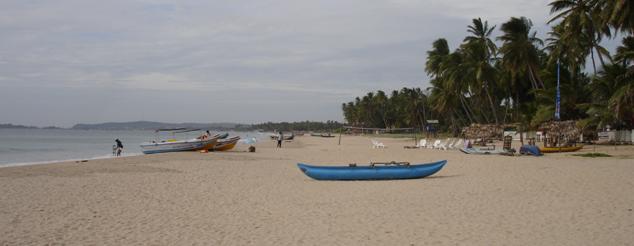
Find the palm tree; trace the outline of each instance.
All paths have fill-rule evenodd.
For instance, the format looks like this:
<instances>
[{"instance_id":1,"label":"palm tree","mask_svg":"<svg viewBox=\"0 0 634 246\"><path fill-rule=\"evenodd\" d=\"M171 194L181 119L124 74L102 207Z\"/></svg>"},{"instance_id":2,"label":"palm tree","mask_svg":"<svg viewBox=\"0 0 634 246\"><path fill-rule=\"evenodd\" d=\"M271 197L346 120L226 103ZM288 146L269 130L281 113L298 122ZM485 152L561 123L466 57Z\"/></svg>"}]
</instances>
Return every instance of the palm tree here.
<instances>
[{"instance_id":1,"label":"palm tree","mask_svg":"<svg viewBox=\"0 0 634 246\"><path fill-rule=\"evenodd\" d=\"M634 65L630 66L630 63L634 57L634 37L630 37L623 38L622 45L617 48L617 55L616 53L617 61L621 61L621 66L625 67L625 72L621 73L615 80L621 83L612 94L609 100L609 107L615 115L617 120L621 121L630 126L634 126Z\"/></svg>"},{"instance_id":2,"label":"palm tree","mask_svg":"<svg viewBox=\"0 0 634 246\"><path fill-rule=\"evenodd\" d=\"M500 52L503 56L501 61L503 69L510 74L511 81L509 81L509 92L514 93L516 97L508 96L513 99L513 107L516 114L514 120L519 120L521 124L527 124L526 112L520 115L520 108L524 101L534 100L534 97L529 97L531 93L526 93L526 90L532 88L533 90L545 88L537 73L540 63L539 52L537 46L544 43L536 37L536 32L531 32L532 22L528 19L524 17L519 18L513 17L507 22L500 27L504 34L497 38L503 42ZM523 82L523 77L528 79L531 86L527 89ZM523 144L522 129L520 126L520 140Z\"/></svg>"},{"instance_id":3,"label":"palm tree","mask_svg":"<svg viewBox=\"0 0 634 246\"><path fill-rule=\"evenodd\" d=\"M447 90L451 90L456 98L459 99L460 104L464 113L467 117L470 123L477 121L473 112L470 107L465 95L470 93L470 80L474 77L469 77L467 71L469 68L465 59L465 52L461 49L459 49L449 55L445 61L441 64L442 72L441 77L439 77L440 81Z\"/></svg>"},{"instance_id":4,"label":"palm tree","mask_svg":"<svg viewBox=\"0 0 634 246\"><path fill-rule=\"evenodd\" d=\"M464 92L468 89L468 84L465 83L463 67L461 65L463 62L463 58L462 54L459 50L455 52L451 53L446 40L442 38L434 41L432 50L428 51L427 54L428 54L425 69L435 83L442 83L444 87L455 92L453 95L458 98L465 113L470 122L474 122L473 116L464 96Z\"/></svg>"},{"instance_id":5,"label":"palm tree","mask_svg":"<svg viewBox=\"0 0 634 246\"><path fill-rule=\"evenodd\" d=\"M493 40L490 37L496 26L489 27L487 20L483 23L480 17L472 20L473 24L468 26L468 32L472 34L472 35L466 37L464 40L465 43L477 44L481 46L485 47L486 53L486 57L490 59L496 56L497 51L497 47Z\"/></svg>"},{"instance_id":6,"label":"palm tree","mask_svg":"<svg viewBox=\"0 0 634 246\"><path fill-rule=\"evenodd\" d=\"M548 22L549 24L560 19L562 22L558 25L563 25L565 31L564 35L570 36L570 39L585 40L588 45L586 49L588 50L592 60L594 74L596 74L597 70L594 55L594 50L596 50L602 66L606 66L602 55L610 56L606 49L599 45L602 37L601 27L599 25L602 20L595 20L601 18L601 15L597 14L594 7L598 2L595 0L555 0L549 4L551 7L551 14L559 13Z\"/></svg>"},{"instance_id":7,"label":"palm tree","mask_svg":"<svg viewBox=\"0 0 634 246\"><path fill-rule=\"evenodd\" d=\"M630 65L634 56L634 37L627 37L623 39L621 46L617 47L617 53L615 56L615 63L606 66L604 70L599 72L588 86L592 92L592 103L586 107L588 111L589 118L584 121L585 124L601 127L610 124L617 127L622 126L630 127L634 126L634 66Z\"/></svg>"},{"instance_id":8,"label":"palm tree","mask_svg":"<svg viewBox=\"0 0 634 246\"><path fill-rule=\"evenodd\" d=\"M632 82L634 78L630 77L627 81L630 82L622 86L611 95L609 102L609 109L611 109L617 120L623 122L627 126L631 127L634 126L634 83Z\"/></svg>"},{"instance_id":9,"label":"palm tree","mask_svg":"<svg viewBox=\"0 0 634 246\"><path fill-rule=\"evenodd\" d=\"M634 33L634 2L630 0L593 0L589 2L591 2L594 11L598 12L602 20L601 24L604 26L611 26L618 31L620 31L631 34Z\"/></svg>"},{"instance_id":10,"label":"palm tree","mask_svg":"<svg viewBox=\"0 0 634 246\"><path fill-rule=\"evenodd\" d=\"M472 34L464 39L465 44L463 48L469 56L469 60L473 62L472 67L472 71L475 79L476 85L482 89L486 95L496 124L500 124L497 115L497 109L495 106L489 89L495 77L497 72L491 63L497 52L497 47L493 40L490 37L496 26L489 27L488 22L482 22L481 18L472 19L473 25L468 25L468 32Z\"/></svg>"},{"instance_id":11,"label":"palm tree","mask_svg":"<svg viewBox=\"0 0 634 246\"><path fill-rule=\"evenodd\" d=\"M588 48L589 44L585 38L577 38L577 36L572 35L567 31L565 25L560 24L553 27L546 41L547 43L545 48L549 53L549 57L548 64L551 65L555 64L560 61L572 70L573 77L577 75L577 73L581 72L586 62L586 58L588 55Z\"/></svg>"},{"instance_id":12,"label":"palm tree","mask_svg":"<svg viewBox=\"0 0 634 246\"><path fill-rule=\"evenodd\" d=\"M344 116L344 118L347 122L353 126L358 126L359 122L356 106L353 102L348 102L347 104L345 103L342 104L342 108Z\"/></svg>"},{"instance_id":13,"label":"palm tree","mask_svg":"<svg viewBox=\"0 0 634 246\"><path fill-rule=\"evenodd\" d=\"M582 105L586 110L589 117L582 122L583 125L588 126L602 127L606 125L612 124L614 125L617 121L614 113L610 108L609 103L610 99L614 93L621 86L622 82L619 77L626 72L626 68L619 64L606 65L603 70L599 72L588 86L590 91L592 92L592 101L588 104Z\"/></svg>"},{"instance_id":14,"label":"palm tree","mask_svg":"<svg viewBox=\"0 0 634 246\"><path fill-rule=\"evenodd\" d=\"M432 45L433 49L427 52L427 59L425 69L426 72L433 77L439 76L441 74L442 70L441 64L445 61L450 53L449 47L446 39L443 38L435 40Z\"/></svg>"},{"instance_id":15,"label":"palm tree","mask_svg":"<svg viewBox=\"0 0 634 246\"><path fill-rule=\"evenodd\" d=\"M461 126L460 122L461 114L457 113L458 108L460 103L456 95L454 90L446 88L444 83L440 80L432 80L431 94L429 99L433 109L437 114L442 116L448 122L449 127L455 129Z\"/></svg>"},{"instance_id":16,"label":"palm tree","mask_svg":"<svg viewBox=\"0 0 634 246\"><path fill-rule=\"evenodd\" d=\"M627 66L629 63L634 61L634 37L630 36L623 38L621 46L617 47L617 53L614 57L615 61L622 62L624 66Z\"/></svg>"},{"instance_id":17,"label":"palm tree","mask_svg":"<svg viewBox=\"0 0 634 246\"><path fill-rule=\"evenodd\" d=\"M383 124L383 127L386 128L390 127L389 119L388 115L390 112L388 99L384 91L380 90L379 90L374 97L374 105L376 105L379 116Z\"/></svg>"},{"instance_id":18,"label":"palm tree","mask_svg":"<svg viewBox=\"0 0 634 246\"><path fill-rule=\"evenodd\" d=\"M512 17L509 21L503 24L501 28L503 35L497 38L504 43L499 52L503 55L502 62L503 67L510 72L513 77L514 83L522 73L527 75L533 89L543 88L543 84L540 79L537 73L540 63L537 45L543 45L543 41L536 37L536 32L531 33L532 23L530 20L524 17L518 18Z\"/></svg>"}]
</instances>

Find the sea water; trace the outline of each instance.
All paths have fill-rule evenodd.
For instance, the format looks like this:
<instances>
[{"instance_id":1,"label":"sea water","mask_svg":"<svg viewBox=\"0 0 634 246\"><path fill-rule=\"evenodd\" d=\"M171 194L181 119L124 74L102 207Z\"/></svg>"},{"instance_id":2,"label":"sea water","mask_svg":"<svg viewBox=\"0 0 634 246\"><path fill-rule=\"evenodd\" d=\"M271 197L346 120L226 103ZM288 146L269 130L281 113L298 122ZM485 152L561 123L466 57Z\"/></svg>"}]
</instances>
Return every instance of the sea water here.
<instances>
[{"instance_id":1,"label":"sea water","mask_svg":"<svg viewBox=\"0 0 634 246\"><path fill-rule=\"evenodd\" d=\"M81 130L59 129L0 129L0 167L7 166L40 164L70 160L109 158L113 157L112 149L116 138L120 139L124 146L123 156L142 155L141 149L139 145L143 142L152 141L158 139L191 139L201 134L201 132L193 132L172 134L168 133L156 133L150 130ZM243 138L262 138L262 134L257 132L229 132L230 136L239 136Z\"/></svg>"}]
</instances>

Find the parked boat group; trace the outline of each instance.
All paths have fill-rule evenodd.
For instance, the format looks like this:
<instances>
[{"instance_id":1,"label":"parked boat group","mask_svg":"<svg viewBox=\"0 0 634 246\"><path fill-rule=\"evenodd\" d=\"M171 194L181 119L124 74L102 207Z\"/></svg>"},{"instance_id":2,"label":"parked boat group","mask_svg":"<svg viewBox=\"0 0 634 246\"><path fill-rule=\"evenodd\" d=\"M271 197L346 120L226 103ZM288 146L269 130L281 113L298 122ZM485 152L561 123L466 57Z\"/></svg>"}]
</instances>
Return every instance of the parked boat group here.
<instances>
[{"instance_id":1,"label":"parked boat group","mask_svg":"<svg viewBox=\"0 0 634 246\"><path fill-rule=\"evenodd\" d=\"M191 139L179 140L172 138L164 140L160 140L158 136L156 140L149 142L143 142L140 146L144 154L149 154L186 151L225 151L233 149L241 138L237 136L229 138L229 134L227 133L211 135L208 130L198 137ZM182 133L196 131L200 131L200 129L190 129L179 128L175 129L159 129L155 131L157 134L161 132L171 132L173 137L175 133Z\"/></svg>"},{"instance_id":2,"label":"parked boat group","mask_svg":"<svg viewBox=\"0 0 634 246\"><path fill-rule=\"evenodd\" d=\"M373 180L422 178L433 174L441 170L448 161L441 160L436 162L411 165L403 162L373 163L361 167L351 163L347 166L317 166L298 162L298 168L308 177L318 180ZM211 134L208 130L196 138L181 140L174 139L158 140L158 132L168 132L172 134L199 131L201 129L180 129L157 129L157 139L153 141L142 143L141 147L144 154L186 151L225 151L233 149L240 140L240 136L229 137L229 133L217 134ZM516 151L511 148L511 137L505 139L503 148L497 148L493 145L486 146L485 141L473 141L460 138L448 138L443 141L439 139L433 140L422 139L414 146L405 146L405 148L418 149L459 150L465 154L496 155L514 155ZM577 151L584 146L538 147L534 145L525 145L520 148L520 154L529 154L538 156L544 153ZM271 140L277 140L281 136L284 141L291 141L296 137L294 133L285 134L279 133L270 135ZM372 148L387 148L384 144L372 138ZM335 137L328 133L311 133L312 137ZM482 146L475 146L474 142L478 143Z\"/></svg>"}]
</instances>

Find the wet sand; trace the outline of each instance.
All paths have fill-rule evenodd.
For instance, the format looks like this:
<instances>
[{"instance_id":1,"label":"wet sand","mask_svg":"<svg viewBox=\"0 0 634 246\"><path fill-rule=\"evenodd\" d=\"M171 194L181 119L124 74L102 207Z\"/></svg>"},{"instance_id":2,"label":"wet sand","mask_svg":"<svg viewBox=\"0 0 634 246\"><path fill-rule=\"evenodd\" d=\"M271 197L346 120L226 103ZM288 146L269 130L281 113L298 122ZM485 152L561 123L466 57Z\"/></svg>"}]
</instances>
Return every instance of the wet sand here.
<instances>
[{"instance_id":1,"label":"wet sand","mask_svg":"<svg viewBox=\"0 0 634 246\"><path fill-rule=\"evenodd\" d=\"M244 144L231 152L205 153L176 153L30 166L0 168L0 245L51 244L87 245L94 244L123 245L136 244L171 245L631 245L634 239L634 146L599 146L595 151L616 155L608 158L586 158L572 156L568 153L551 154L541 157L474 156L455 151L404 149L404 145L413 145L414 140L378 138L389 147L385 149L372 149L369 138L361 136L344 136L341 146L337 145L338 139L304 136L275 150L275 141L258 142L256 153L247 153ZM425 179L385 181L314 181L302 174L296 166L297 162L320 164L367 163L373 161L403 161L422 163L446 159L449 163L438 173ZM592 152L594 147L586 147L581 152Z\"/></svg>"}]
</instances>

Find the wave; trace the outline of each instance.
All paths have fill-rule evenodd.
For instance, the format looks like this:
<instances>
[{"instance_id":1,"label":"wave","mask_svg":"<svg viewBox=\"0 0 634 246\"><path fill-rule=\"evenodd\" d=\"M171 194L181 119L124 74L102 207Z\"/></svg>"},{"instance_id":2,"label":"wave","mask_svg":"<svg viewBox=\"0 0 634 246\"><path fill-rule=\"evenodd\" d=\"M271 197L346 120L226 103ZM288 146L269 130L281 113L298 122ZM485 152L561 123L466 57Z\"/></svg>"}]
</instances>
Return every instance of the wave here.
<instances>
[{"instance_id":1,"label":"wave","mask_svg":"<svg viewBox=\"0 0 634 246\"><path fill-rule=\"evenodd\" d=\"M15 148L12 147L8 148L0 148L0 153L7 153L26 152L53 152L66 151L66 149L60 148Z\"/></svg>"}]
</instances>

